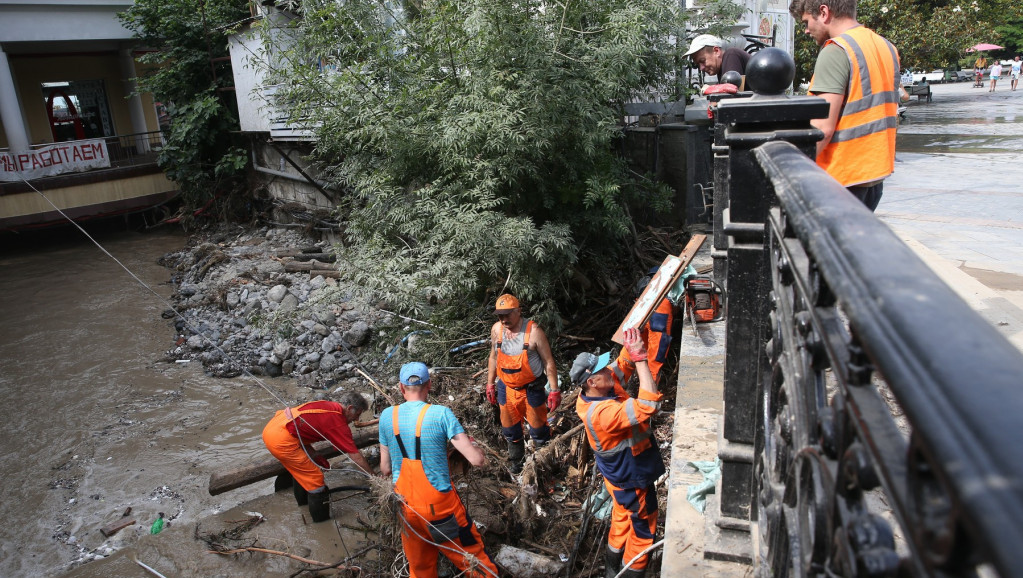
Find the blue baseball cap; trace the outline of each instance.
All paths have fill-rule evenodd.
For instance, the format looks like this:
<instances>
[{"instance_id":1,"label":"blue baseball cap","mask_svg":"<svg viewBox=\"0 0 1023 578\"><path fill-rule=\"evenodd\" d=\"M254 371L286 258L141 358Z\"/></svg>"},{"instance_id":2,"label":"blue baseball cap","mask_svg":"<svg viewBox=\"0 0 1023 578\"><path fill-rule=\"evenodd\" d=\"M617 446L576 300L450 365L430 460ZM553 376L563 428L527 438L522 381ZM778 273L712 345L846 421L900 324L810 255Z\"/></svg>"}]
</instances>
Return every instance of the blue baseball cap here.
<instances>
[{"instance_id":1,"label":"blue baseball cap","mask_svg":"<svg viewBox=\"0 0 1023 578\"><path fill-rule=\"evenodd\" d=\"M611 362L611 354L610 351L598 356L592 353L584 352L580 353L576 358L570 371L570 376L574 384L580 385L588 379L592 375L607 367Z\"/></svg>"},{"instance_id":2,"label":"blue baseball cap","mask_svg":"<svg viewBox=\"0 0 1023 578\"><path fill-rule=\"evenodd\" d=\"M400 371L400 382L405 385L410 386L419 386L427 383L431 380L428 368L423 362L411 362L403 365Z\"/></svg>"}]
</instances>

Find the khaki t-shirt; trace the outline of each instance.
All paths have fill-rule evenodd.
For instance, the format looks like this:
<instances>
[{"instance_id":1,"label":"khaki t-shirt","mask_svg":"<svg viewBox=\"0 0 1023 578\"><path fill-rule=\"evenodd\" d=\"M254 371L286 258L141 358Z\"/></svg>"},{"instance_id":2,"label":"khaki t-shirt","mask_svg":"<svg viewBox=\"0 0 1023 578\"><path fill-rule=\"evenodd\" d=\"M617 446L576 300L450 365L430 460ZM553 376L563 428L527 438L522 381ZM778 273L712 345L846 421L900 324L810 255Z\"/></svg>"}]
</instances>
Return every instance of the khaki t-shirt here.
<instances>
[{"instance_id":1,"label":"khaki t-shirt","mask_svg":"<svg viewBox=\"0 0 1023 578\"><path fill-rule=\"evenodd\" d=\"M850 61L844 50L836 44L832 43L826 45L821 49L815 66L813 80L810 93L828 93L843 94L847 92L851 68Z\"/></svg>"}]
</instances>

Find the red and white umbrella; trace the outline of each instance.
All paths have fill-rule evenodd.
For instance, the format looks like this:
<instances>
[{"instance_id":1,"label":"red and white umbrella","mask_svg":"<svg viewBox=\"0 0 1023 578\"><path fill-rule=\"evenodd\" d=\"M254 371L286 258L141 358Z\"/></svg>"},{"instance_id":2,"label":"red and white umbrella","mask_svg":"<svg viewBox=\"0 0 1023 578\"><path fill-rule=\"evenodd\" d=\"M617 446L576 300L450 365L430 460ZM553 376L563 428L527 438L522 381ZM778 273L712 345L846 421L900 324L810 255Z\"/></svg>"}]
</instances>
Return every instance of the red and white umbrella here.
<instances>
[{"instance_id":1,"label":"red and white umbrella","mask_svg":"<svg viewBox=\"0 0 1023 578\"><path fill-rule=\"evenodd\" d=\"M1004 49L1004 47L998 45L987 43L980 43L973 46L966 51L968 52L983 51Z\"/></svg>"}]
</instances>

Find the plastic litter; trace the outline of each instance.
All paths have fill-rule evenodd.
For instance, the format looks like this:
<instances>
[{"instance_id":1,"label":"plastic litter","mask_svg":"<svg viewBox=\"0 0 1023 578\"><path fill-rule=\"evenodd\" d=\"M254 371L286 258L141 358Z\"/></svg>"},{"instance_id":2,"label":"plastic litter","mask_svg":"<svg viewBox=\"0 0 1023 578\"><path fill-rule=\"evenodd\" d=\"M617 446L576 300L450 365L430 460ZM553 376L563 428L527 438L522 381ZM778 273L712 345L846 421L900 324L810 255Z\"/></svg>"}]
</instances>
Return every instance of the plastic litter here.
<instances>
[{"instance_id":1,"label":"plastic litter","mask_svg":"<svg viewBox=\"0 0 1023 578\"><path fill-rule=\"evenodd\" d=\"M593 494L584 501L582 505L583 509L589 507L591 512L594 517L601 520L605 520L609 518L613 503L610 495L607 491L605 486L601 486L600 492Z\"/></svg>"},{"instance_id":2,"label":"plastic litter","mask_svg":"<svg viewBox=\"0 0 1023 578\"><path fill-rule=\"evenodd\" d=\"M150 530L150 534L159 534L164 528L165 521L164 518L165 514L162 512L160 512L157 519L152 523Z\"/></svg>"},{"instance_id":3,"label":"plastic litter","mask_svg":"<svg viewBox=\"0 0 1023 578\"><path fill-rule=\"evenodd\" d=\"M706 506L706 499L707 495L715 493L715 486L717 481L721 475L720 469L721 465L720 458L713 461L691 461L686 463L687 466L691 466L703 473L704 479L701 483L688 486L687 491L687 499L692 506L698 511L704 513Z\"/></svg>"}]
</instances>

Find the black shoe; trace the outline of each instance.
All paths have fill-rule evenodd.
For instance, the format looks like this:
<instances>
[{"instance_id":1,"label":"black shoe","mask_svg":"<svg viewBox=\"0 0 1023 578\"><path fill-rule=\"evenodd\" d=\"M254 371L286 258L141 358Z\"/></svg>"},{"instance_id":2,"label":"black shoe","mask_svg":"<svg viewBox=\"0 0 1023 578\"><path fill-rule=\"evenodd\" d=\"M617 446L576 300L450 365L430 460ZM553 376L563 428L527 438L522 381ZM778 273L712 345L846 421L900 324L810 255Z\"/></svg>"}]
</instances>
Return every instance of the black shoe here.
<instances>
[{"instance_id":1,"label":"black shoe","mask_svg":"<svg viewBox=\"0 0 1023 578\"><path fill-rule=\"evenodd\" d=\"M520 439L516 442L508 442L509 454L509 468L513 474L518 475L523 469L525 458L525 441Z\"/></svg>"},{"instance_id":2,"label":"black shoe","mask_svg":"<svg viewBox=\"0 0 1023 578\"><path fill-rule=\"evenodd\" d=\"M308 504L308 492L299 483L295 482L293 486L293 492L298 506L304 506Z\"/></svg>"},{"instance_id":3,"label":"black shoe","mask_svg":"<svg viewBox=\"0 0 1023 578\"><path fill-rule=\"evenodd\" d=\"M609 548L605 548L604 556L605 564L605 574L606 578L614 578L622 570L623 552L615 552Z\"/></svg>"},{"instance_id":4,"label":"black shoe","mask_svg":"<svg viewBox=\"0 0 1023 578\"><path fill-rule=\"evenodd\" d=\"M308 505L311 518L313 522L321 522L330 519L330 505L329 490L325 487L320 491L308 493Z\"/></svg>"}]
</instances>

